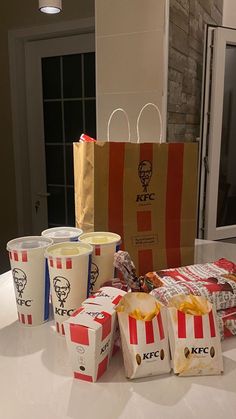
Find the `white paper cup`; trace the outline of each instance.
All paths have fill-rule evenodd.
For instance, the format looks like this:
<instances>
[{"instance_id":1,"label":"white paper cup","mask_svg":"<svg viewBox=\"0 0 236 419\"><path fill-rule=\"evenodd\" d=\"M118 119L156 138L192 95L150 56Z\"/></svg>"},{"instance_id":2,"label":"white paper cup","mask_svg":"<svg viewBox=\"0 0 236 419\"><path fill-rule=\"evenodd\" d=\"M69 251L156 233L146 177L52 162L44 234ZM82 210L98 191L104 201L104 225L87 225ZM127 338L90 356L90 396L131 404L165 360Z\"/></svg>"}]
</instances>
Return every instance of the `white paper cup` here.
<instances>
[{"instance_id":1,"label":"white paper cup","mask_svg":"<svg viewBox=\"0 0 236 419\"><path fill-rule=\"evenodd\" d=\"M118 251L121 243L121 238L118 234L109 232L92 232L80 235L80 241L84 243L88 243L93 246L91 270L90 294L91 293L98 291L101 286L108 280L113 279L115 274L114 261L114 253Z\"/></svg>"},{"instance_id":2,"label":"white paper cup","mask_svg":"<svg viewBox=\"0 0 236 419\"><path fill-rule=\"evenodd\" d=\"M82 303L87 298L90 287L90 279L91 257L93 249L89 244L77 242L63 242L48 247L45 255L48 260L49 273L50 279L52 300L57 332L63 335L65 335L63 323Z\"/></svg>"},{"instance_id":3,"label":"white paper cup","mask_svg":"<svg viewBox=\"0 0 236 419\"><path fill-rule=\"evenodd\" d=\"M40 325L49 319L49 290L50 286L47 266L47 262L44 256L45 250L47 247L53 243L51 239L40 236L29 236L27 237L17 238L8 242L7 247L9 254L14 284L17 308L19 321L23 324L29 326L33 326Z\"/></svg>"},{"instance_id":4,"label":"white paper cup","mask_svg":"<svg viewBox=\"0 0 236 419\"><path fill-rule=\"evenodd\" d=\"M74 227L56 227L54 228L50 228L43 231L42 231L41 235L48 238L52 239L54 243L66 242L71 241L78 241L80 236L83 232L82 230Z\"/></svg>"}]
</instances>

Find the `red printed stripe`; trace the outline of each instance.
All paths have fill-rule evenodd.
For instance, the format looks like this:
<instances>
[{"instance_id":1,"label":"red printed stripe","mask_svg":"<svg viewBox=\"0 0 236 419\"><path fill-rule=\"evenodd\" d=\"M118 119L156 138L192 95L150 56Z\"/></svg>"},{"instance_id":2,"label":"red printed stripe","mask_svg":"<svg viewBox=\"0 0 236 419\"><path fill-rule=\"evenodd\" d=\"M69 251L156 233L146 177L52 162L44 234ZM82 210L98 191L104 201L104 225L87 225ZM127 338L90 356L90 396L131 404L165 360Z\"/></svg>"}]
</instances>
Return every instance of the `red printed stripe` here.
<instances>
[{"instance_id":1,"label":"red printed stripe","mask_svg":"<svg viewBox=\"0 0 236 419\"><path fill-rule=\"evenodd\" d=\"M111 316L109 313L102 311L101 313L103 316L103 318L99 318L97 317L93 320L96 321L98 323L100 323L102 327L102 340L104 340L111 332L112 317Z\"/></svg>"},{"instance_id":2,"label":"red printed stripe","mask_svg":"<svg viewBox=\"0 0 236 419\"><path fill-rule=\"evenodd\" d=\"M182 193L183 169L184 143L179 144L169 143L168 146L168 164L167 179L166 202L166 249L167 263L168 267L181 266L181 253L180 249L181 245L181 225L180 221L181 217Z\"/></svg>"},{"instance_id":3,"label":"red printed stripe","mask_svg":"<svg viewBox=\"0 0 236 419\"><path fill-rule=\"evenodd\" d=\"M129 332L130 340L130 344L135 344L136 346L138 342L137 333L137 323L136 319L133 318L129 316L128 318L129 320Z\"/></svg>"},{"instance_id":4,"label":"red printed stripe","mask_svg":"<svg viewBox=\"0 0 236 419\"><path fill-rule=\"evenodd\" d=\"M22 262L27 262L28 261L27 252L28 251L22 251Z\"/></svg>"},{"instance_id":5,"label":"red printed stripe","mask_svg":"<svg viewBox=\"0 0 236 419\"><path fill-rule=\"evenodd\" d=\"M202 316L194 316L194 334L195 338L203 338L203 325Z\"/></svg>"},{"instance_id":6,"label":"red printed stripe","mask_svg":"<svg viewBox=\"0 0 236 419\"><path fill-rule=\"evenodd\" d=\"M210 329L211 337L215 337L216 335L215 324L212 309L209 313L209 321Z\"/></svg>"},{"instance_id":7,"label":"red printed stripe","mask_svg":"<svg viewBox=\"0 0 236 419\"><path fill-rule=\"evenodd\" d=\"M95 254L96 256L100 256L101 252L101 247L96 245L95 248Z\"/></svg>"},{"instance_id":8,"label":"red printed stripe","mask_svg":"<svg viewBox=\"0 0 236 419\"><path fill-rule=\"evenodd\" d=\"M56 323L56 329L59 334L60 332L59 323L57 321Z\"/></svg>"},{"instance_id":9,"label":"red printed stripe","mask_svg":"<svg viewBox=\"0 0 236 419\"><path fill-rule=\"evenodd\" d=\"M24 325L25 323L25 315L23 314L21 314L21 321Z\"/></svg>"},{"instance_id":10,"label":"red printed stripe","mask_svg":"<svg viewBox=\"0 0 236 419\"><path fill-rule=\"evenodd\" d=\"M106 371L108 363L108 355L102 360L104 361L101 361L98 367L97 378L98 379L102 376L105 371Z\"/></svg>"},{"instance_id":11,"label":"red printed stripe","mask_svg":"<svg viewBox=\"0 0 236 419\"><path fill-rule=\"evenodd\" d=\"M13 252L13 257L15 261L18 261L18 253L17 252Z\"/></svg>"},{"instance_id":12,"label":"red printed stripe","mask_svg":"<svg viewBox=\"0 0 236 419\"><path fill-rule=\"evenodd\" d=\"M80 372L74 372L74 378L79 379L90 382L93 382L92 376L87 375L79 373Z\"/></svg>"},{"instance_id":13,"label":"red printed stripe","mask_svg":"<svg viewBox=\"0 0 236 419\"><path fill-rule=\"evenodd\" d=\"M138 211L137 214L137 228L138 232L149 231L153 230L152 229L152 224L151 211Z\"/></svg>"},{"instance_id":14,"label":"red printed stripe","mask_svg":"<svg viewBox=\"0 0 236 419\"><path fill-rule=\"evenodd\" d=\"M32 315L27 315L27 320L28 324L32 325Z\"/></svg>"},{"instance_id":15,"label":"red printed stripe","mask_svg":"<svg viewBox=\"0 0 236 419\"><path fill-rule=\"evenodd\" d=\"M65 335L64 325L62 323L61 328L62 335Z\"/></svg>"},{"instance_id":16,"label":"red printed stripe","mask_svg":"<svg viewBox=\"0 0 236 419\"><path fill-rule=\"evenodd\" d=\"M160 340L161 340L165 338L164 329L162 319L161 313L159 312L156 317L157 317L158 327L159 328Z\"/></svg>"},{"instance_id":17,"label":"red printed stripe","mask_svg":"<svg viewBox=\"0 0 236 419\"><path fill-rule=\"evenodd\" d=\"M148 272L152 271L153 269L153 254L151 249L144 249L138 251L138 259L139 271L139 275L144 275Z\"/></svg>"},{"instance_id":18,"label":"red printed stripe","mask_svg":"<svg viewBox=\"0 0 236 419\"><path fill-rule=\"evenodd\" d=\"M86 327L81 325L75 324L70 324L70 333L71 341L82 345L89 345L89 329Z\"/></svg>"},{"instance_id":19,"label":"red printed stripe","mask_svg":"<svg viewBox=\"0 0 236 419\"><path fill-rule=\"evenodd\" d=\"M61 258L56 258L56 265L57 269L62 269L62 263Z\"/></svg>"},{"instance_id":20,"label":"red printed stripe","mask_svg":"<svg viewBox=\"0 0 236 419\"><path fill-rule=\"evenodd\" d=\"M182 311L177 311L178 325L178 338L186 338L186 322L185 313L181 312Z\"/></svg>"},{"instance_id":21,"label":"red printed stripe","mask_svg":"<svg viewBox=\"0 0 236 419\"><path fill-rule=\"evenodd\" d=\"M153 143L141 143L140 146L140 162L144 160L150 161L152 164L153 158Z\"/></svg>"},{"instance_id":22,"label":"red printed stripe","mask_svg":"<svg viewBox=\"0 0 236 419\"><path fill-rule=\"evenodd\" d=\"M121 299L122 297L123 296L119 295L113 299L112 302L114 305L117 305Z\"/></svg>"},{"instance_id":23,"label":"red printed stripe","mask_svg":"<svg viewBox=\"0 0 236 419\"><path fill-rule=\"evenodd\" d=\"M72 313L71 317L73 317L77 316L80 312L84 310L84 307L80 307L80 308L76 310Z\"/></svg>"},{"instance_id":24,"label":"red printed stripe","mask_svg":"<svg viewBox=\"0 0 236 419\"><path fill-rule=\"evenodd\" d=\"M145 321L146 340L146 342L147 344L152 343L154 343L154 336L153 325L152 321Z\"/></svg>"},{"instance_id":25,"label":"red printed stripe","mask_svg":"<svg viewBox=\"0 0 236 419\"><path fill-rule=\"evenodd\" d=\"M71 258L67 258L66 261L66 269L72 269L72 259Z\"/></svg>"},{"instance_id":26,"label":"red printed stripe","mask_svg":"<svg viewBox=\"0 0 236 419\"><path fill-rule=\"evenodd\" d=\"M108 230L119 234L123 240L123 188L124 170L125 148L125 143L109 143L109 176L108 199Z\"/></svg>"},{"instance_id":27,"label":"red printed stripe","mask_svg":"<svg viewBox=\"0 0 236 419\"><path fill-rule=\"evenodd\" d=\"M53 261L52 257L49 257L49 262L51 267L53 267Z\"/></svg>"}]
</instances>

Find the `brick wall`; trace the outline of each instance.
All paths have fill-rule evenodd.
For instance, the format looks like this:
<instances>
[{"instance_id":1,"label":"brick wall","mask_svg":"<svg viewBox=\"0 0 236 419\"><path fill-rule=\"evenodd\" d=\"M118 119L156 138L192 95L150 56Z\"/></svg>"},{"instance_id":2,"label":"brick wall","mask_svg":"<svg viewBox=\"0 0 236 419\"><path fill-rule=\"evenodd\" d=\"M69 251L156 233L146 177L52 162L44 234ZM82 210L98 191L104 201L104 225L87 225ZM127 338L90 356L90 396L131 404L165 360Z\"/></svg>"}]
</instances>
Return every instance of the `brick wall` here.
<instances>
[{"instance_id":1,"label":"brick wall","mask_svg":"<svg viewBox=\"0 0 236 419\"><path fill-rule=\"evenodd\" d=\"M167 135L168 141L190 141L195 140L199 136L200 124L201 92L204 40L204 27L205 23L210 23L220 25L222 24L222 20L223 0L170 0L169 52L168 96L168 122Z\"/></svg>"}]
</instances>

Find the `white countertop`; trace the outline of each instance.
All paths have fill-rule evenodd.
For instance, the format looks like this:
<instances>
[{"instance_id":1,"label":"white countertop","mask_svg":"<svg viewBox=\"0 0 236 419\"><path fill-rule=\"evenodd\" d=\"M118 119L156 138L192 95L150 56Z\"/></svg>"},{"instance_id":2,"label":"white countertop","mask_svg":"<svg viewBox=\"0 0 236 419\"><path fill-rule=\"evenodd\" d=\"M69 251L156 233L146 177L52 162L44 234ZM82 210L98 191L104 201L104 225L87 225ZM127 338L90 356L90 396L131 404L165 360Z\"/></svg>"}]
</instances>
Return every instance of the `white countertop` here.
<instances>
[{"instance_id":1,"label":"white countertop","mask_svg":"<svg viewBox=\"0 0 236 419\"><path fill-rule=\"evenodd\" d=\"M71 370L68 362L65 339L54 332L53 321L34 328L28 328L18 323L11 272L7 272L0 277L0 419L75 419L80 418L91 419L141 419L145 418L150 419L193 419L236 419L236 338L231 338L223 342L224 374L220 376L200 377L177 377L172 373L164 376L129 381L125 378L121 353L117 354L112 360L108 370L97 383L89 383L73 379ZM212 261L224 256L236 262L236 245L221 243L197 241L196 248L196 262L203 262Z\"/></svg>"}]
</instances>

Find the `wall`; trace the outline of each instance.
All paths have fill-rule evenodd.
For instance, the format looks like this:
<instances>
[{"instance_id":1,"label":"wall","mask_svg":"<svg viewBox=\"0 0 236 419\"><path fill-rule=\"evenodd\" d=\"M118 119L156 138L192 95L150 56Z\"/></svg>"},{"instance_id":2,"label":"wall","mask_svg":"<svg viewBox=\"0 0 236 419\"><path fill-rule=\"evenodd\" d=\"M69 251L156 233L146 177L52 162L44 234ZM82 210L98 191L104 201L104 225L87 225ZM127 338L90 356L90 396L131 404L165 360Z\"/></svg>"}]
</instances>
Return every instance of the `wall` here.
<instances>
[{"instance_id":1,"label":"wall","mask_svg":"<svg viewBox=\"0 0 236 419\"><path fill-rule=\"evenodd\" d=\"M175 141L181 140L189 141L196 140L200 132L201 87L203 59L204 37L204 23L222 25L222 20L223 0L170 0L170 16L169 39L169 64L168 87L168 141Z\"/></svg>"},{"instance_id":2,"label":"wall","mask_svg":"<svg viewBox=\"0 0 236 419\"><path fill-rule=\"evenodd\" d=\"M136 121L140 110L147 102L153 102L158 105L164 121L166 121L167 71L167 36L165 36L165 26L166 0L118 0L95 0L97 71L97 134L99 140L107 140L107 125L111 112L117 108L124 108L128 113L131 131L131 140L137 141ZM140 121L140 132L142 141L152 141L159 139L160 133L160 124L158 116L153 107L149 110L145 110ZM127 140L128 136L126 120L122 114L117 114L111 122L110 138L114 141Z\"/></svg>"},{"instance_id":3,"label":"wall","mask_svg":"<svg viewBox=\"0 0 236 419\"><path fill-rule=\"evenodd\" d=\"M1 99L0 104L1 126L1 154L0 177L1 202L0 211L0 273L8 269L8 256L5 249L7 241L17 236L16 206L15 179L13 153L13 149L10 96L10 87L8 57L8 30L13 29L30 27L47 24L94 16L94 0L72 0L63 2L63 13L51 16L40 13L37 9L38 1L26 0L22 1L16 0L9 2L2 2L1 6L0 25L0 49L1 55L0 78L0 83Z\"/></svg>"},{"instance_id":4,"label":"wall","mask_svg":"<svg viewBox=\"0 0 236 419\"><path fill-rule=\"evenodd\" d=\"M236 4L235 0L224 0L223 9L223 25L226 26L234 28L236 28Z\"/></svg>"}]
</instances>

